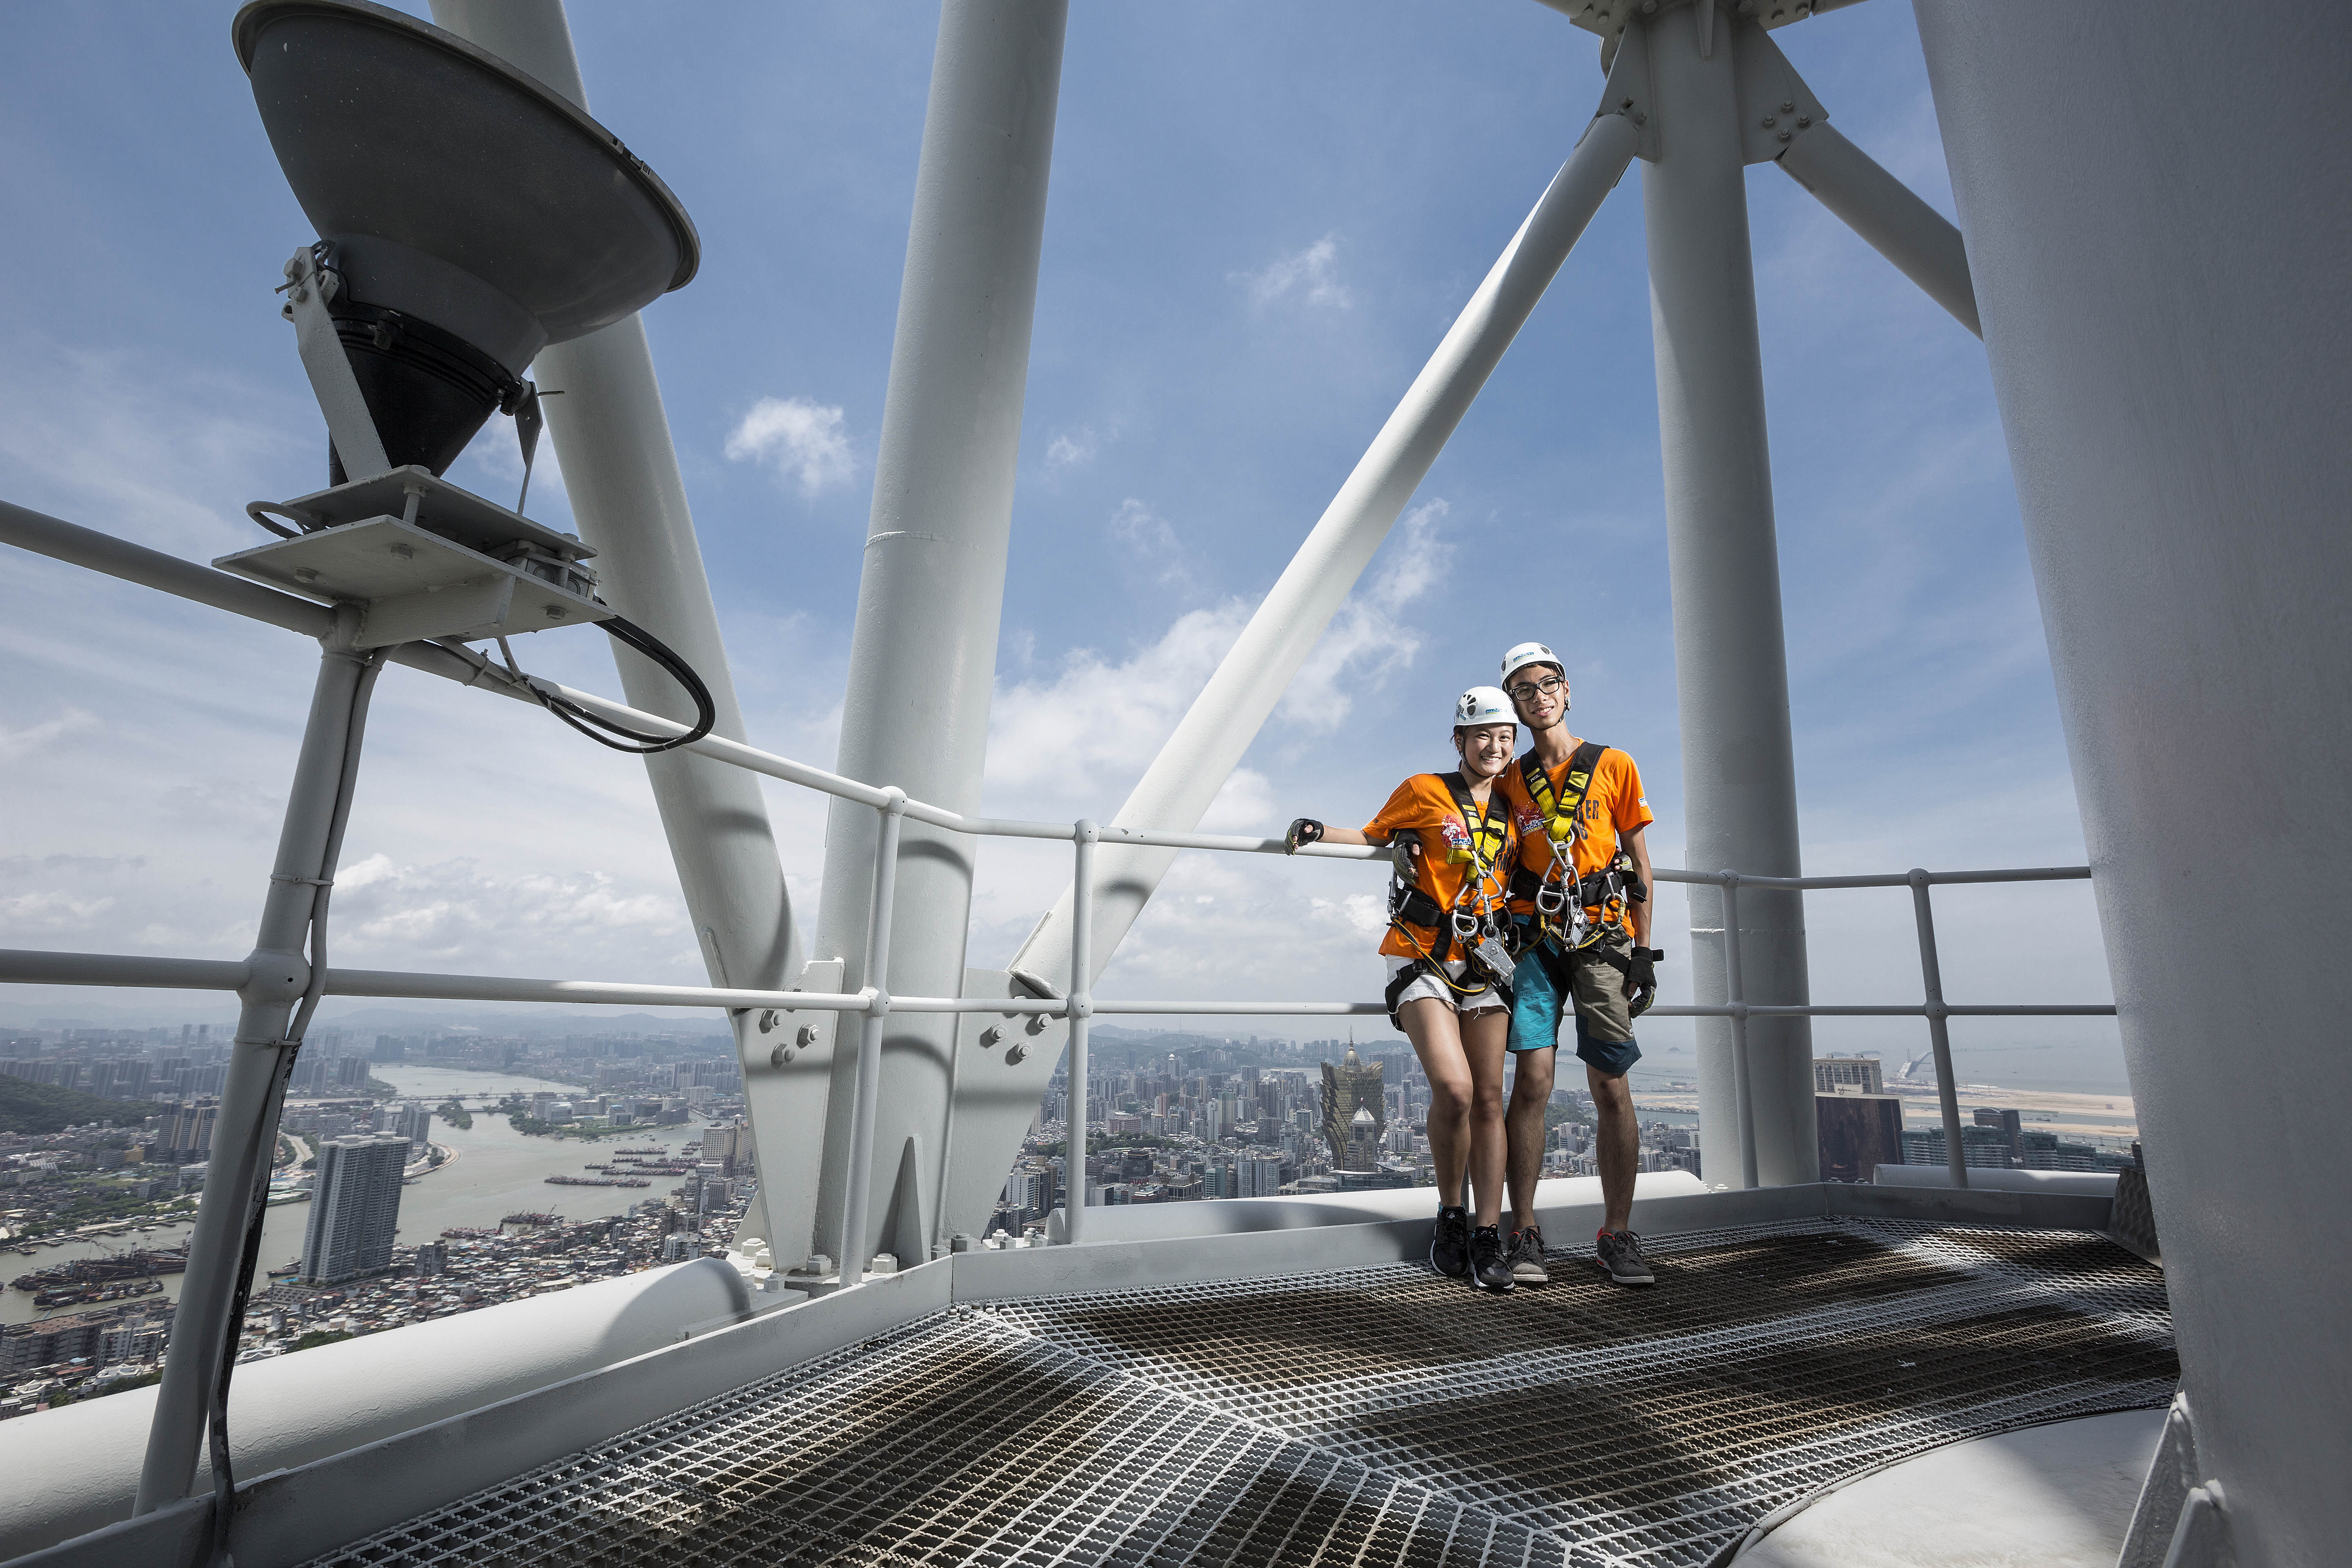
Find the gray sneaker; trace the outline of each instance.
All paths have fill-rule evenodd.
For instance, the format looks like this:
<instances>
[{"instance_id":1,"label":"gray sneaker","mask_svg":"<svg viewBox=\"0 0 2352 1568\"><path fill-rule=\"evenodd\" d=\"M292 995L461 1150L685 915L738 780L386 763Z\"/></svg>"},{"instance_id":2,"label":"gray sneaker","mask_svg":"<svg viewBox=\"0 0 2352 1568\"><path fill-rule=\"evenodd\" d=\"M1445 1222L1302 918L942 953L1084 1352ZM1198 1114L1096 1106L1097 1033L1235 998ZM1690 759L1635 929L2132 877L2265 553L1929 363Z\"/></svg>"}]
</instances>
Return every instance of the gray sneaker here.
<instances>
[{"instance_id":1,"label":"gray sneaker","mask_svg":"<svg viewBox=\"0 0 2352 1568\"><path fill-rule=\"evenodd\" d=\"M1539 1227L1531 1226L1511 1233L1506 1258L1515 1279L1519 1285L1542 1286L1550 1282L1544 1258L1544 1249Z\"/></svg>"},{"instance_id":2,"label":"gray sneaker","mask_svg":"<svg viewBox=\"0 0 2352 1568\"><path fill-rule=\"evenodd\" d=\"M1490 1225L1473 1230L1469 1251L1472 1282L1483 1290L1504 1294L1515 1289L1516 1281L1498 1227Z\"/></svg>"},{"instance_id":3,"label":"gray sneaker","mask_svg":"<svg viewBox=\"0 0 2352 1568\"><path fill-rule=\"evenodd\" d=\"M1627 1285L1645 1285L1654 1283L1654 1274L1643 1252L1639 1237L1630 1230L1612 1231L1601 1230L1597 1237L1598 1260L1612 1282Z\"/></svg>"}]
</instances>

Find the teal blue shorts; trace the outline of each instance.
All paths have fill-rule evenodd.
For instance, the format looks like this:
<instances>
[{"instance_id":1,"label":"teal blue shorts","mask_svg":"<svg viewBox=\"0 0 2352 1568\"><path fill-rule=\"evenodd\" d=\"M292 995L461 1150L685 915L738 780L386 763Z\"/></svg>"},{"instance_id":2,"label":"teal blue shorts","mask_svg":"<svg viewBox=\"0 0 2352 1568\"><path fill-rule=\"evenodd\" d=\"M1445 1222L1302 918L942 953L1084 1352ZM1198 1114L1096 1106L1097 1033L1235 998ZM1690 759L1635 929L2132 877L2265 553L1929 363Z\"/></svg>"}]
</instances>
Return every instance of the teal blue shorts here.
<instances>
[{"instance_id":1,"label":"teal blue shorts","mask_svg":"<svg viewBox=\"0 0 2352 1568\"><path fill-rule=\"evenodd\" d=\"M1642 1056L1632 1031L1630 1005L1622 973L1591 949L1565 955L1549 942L1521 951L1517 963L1507 1048L1514 1052L1553 1048L1558 1045L1564 1016L1573 1007L1577 1057L1604 1077L1622 1077ZM1621 939L1603 939L1621 953L1630 944Z\"/></svg>"}]
</instances>

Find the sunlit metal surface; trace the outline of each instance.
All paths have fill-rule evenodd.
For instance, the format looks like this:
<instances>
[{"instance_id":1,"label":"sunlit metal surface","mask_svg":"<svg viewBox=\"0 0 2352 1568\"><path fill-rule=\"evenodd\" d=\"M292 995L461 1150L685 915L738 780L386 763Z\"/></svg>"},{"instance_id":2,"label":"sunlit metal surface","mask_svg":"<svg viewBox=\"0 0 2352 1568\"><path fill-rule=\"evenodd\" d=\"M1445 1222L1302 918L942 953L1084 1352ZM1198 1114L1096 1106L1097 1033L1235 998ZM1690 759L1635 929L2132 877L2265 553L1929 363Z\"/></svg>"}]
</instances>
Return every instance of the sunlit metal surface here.
<instances>
[{"instance_id":1,"label":"sunlit metal surface","mask_svg":"<svg viewBox=\"0 0 2352 1568\"><path fill-rule=\"evenodd\" d=\"M1485 1299L1412 1266L959 1307L660 1421L318 1560L319 1568L468 1563L1176 1564L1705 1563L1760 1515L1843 1476L1947 1441L2095 1411L2164 1405L2178 1379L2161 1272L2093 1234L1831 1219L1661 1237L1658 1286L1637 1293L1607 1286L1583 1258L1556 1253L1550 1288Z\"/></svg>"}]
</instances>

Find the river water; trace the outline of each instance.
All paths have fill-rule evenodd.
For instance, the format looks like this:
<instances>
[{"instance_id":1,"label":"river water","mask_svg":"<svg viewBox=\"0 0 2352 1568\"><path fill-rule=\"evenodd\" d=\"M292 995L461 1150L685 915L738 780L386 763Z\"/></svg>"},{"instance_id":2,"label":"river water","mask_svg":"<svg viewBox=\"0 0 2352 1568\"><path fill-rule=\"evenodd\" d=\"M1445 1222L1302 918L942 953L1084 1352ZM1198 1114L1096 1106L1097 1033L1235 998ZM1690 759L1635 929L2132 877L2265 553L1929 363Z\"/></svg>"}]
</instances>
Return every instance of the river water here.
<instances>
[{"instance_id":1,"label":"river water","mask_svg":"<svg viewBox=\"0 0 2352 1568\"><path fill-rule=\"evenodd\" d=\"M575 1221L622 1213L637 1202L664 1196L679 1178L652 1177L653 1186L643 1188L551 1186L544 1178L558 1173L593 1174L583 1169L589 1162L603 1163L614 1147L677 1149L703 1131L699 1125L635 1129L599 1142L518 1134L504 1117L484 1112L508 1092L578 1094L578 1087L527 1077L397 1064L375 1064L371 1072L408 1097L436 1106L454 1096L474 1114L471 1129L459 1130L436 1117L431 1136L457 1157L403 1188L397 1234L404 1246L434 1239L446 1227L495 1226L505 1214L524 1211L551 1212ZM177 1244L192 1227L184 1222L129 1235L36 1248L31 1256L0 1250L0 1286L20 1275L76 1258ZM299 1257L310 1209L305 1202L268 1209L259 1257L264 1268L283 1268ZM24 1322L74 1310L101 1310L120 1303L45 1310L33 1306L33 1293L0 1289L0 1322ZM164 1276L163 1299L176 1300L183 1277Z\"/></svg>"}]
</instances>

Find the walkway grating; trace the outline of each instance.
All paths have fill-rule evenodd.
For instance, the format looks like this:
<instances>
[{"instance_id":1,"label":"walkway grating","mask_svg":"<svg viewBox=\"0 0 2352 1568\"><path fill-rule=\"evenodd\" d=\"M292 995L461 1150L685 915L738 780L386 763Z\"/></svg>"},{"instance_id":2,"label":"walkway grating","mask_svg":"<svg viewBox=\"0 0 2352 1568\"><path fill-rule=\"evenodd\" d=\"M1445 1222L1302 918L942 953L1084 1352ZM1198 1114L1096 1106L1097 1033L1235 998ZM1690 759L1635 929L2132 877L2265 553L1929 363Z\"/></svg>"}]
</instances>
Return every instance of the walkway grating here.
<instances>
[{"instance_id":1,"label":"walkway grating","mask_svg":"<svg viewBox=\"0 0 2352 1568\"><path fill-rule=\"evenodd\" d=\"M722 1396L317 1560L316 1568L477 1563L661 1564L1302 1565L1418 1568L1585 1563L1703 1565L1759 1516L1843 1476L1948 1441L2080 1414L2165 1404L2178 1378L2160 1272L2098 1237L1850 1218L1656 1237L1659 1285L1639 1292L1607 1286L1586 1259L1554 1254L1551 1287L1488 1299L1410 1266L958 1307Z\"/></svg>"}]
</instances>

